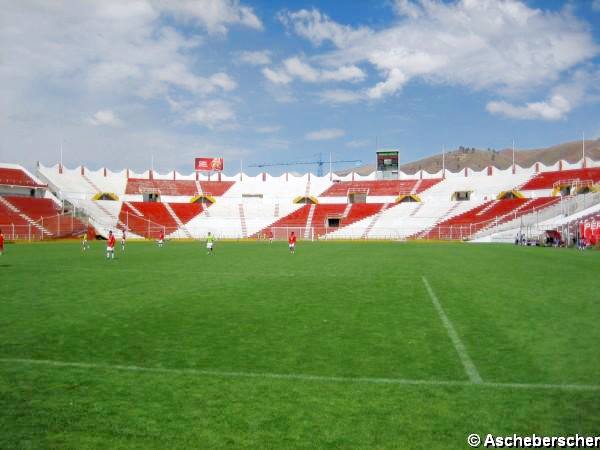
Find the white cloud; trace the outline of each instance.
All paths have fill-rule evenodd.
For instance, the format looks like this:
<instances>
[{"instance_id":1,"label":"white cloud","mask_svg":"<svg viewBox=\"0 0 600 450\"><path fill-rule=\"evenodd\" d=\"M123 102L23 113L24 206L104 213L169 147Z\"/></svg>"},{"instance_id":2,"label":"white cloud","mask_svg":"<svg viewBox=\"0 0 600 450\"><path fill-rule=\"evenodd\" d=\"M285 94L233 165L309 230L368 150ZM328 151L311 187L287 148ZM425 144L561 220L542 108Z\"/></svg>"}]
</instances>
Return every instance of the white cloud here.
<instances>
[{"instance_id":1,"label":"white cloud","mask_svg":"<svg viewBox=\"0 0 600 450\"><path fill-rule=\"evenodd\" d=\"M173 63L162 67L156 68L152 74L153 80L173 86L184 89L192 93L201 94L209 94L219 90L227 92L236 88L237 84L230 76L222 72L216 73L207 78L195 75L182 63Z\"/></svg>"},{"instance_id":2,"label":"white cloud","mask_svg":"<svg viewBox=\"0 0 600 450\"><path fill-rule=\"evenodd\" d=\"M304 9L294 12L283 12L278 15L279 20L285 25L293 29L295 33L307 39L316 45L320 45L325 41L330 41L339 47L345 47L366 37L373 33L369 29L364 27L355 29L349 26L344 26L330 20L328 16L315 9L309 10Z\"/></svg>"},{"instance_id":3,"label":"white cloud","mask_svg":"<svg viewBox=\"0 0 600 450\"><path fill-rule=\"evenodd\" d=\"M317 10L303 10L281 14L281 19L293 32L318 46L327 41L336 49L318 55L314 60L325 66L335 67L369 63L379 72L381 80L365 91L365 98L378 99L395 94L414 78L433 83L465 86L475 90L487 90L509 94L523 91L556 82L568 70L598 54L598 48L588 27L573 16L569 9L549 12L531 8L518 0L461 0L449 3L430 0L418 1L400 0L395 3L396 11L403 17L393 25L377 31L365 28L354 28L336 23Z\"/></svg>"},{"instance_id":4,"label":"white cloud","mask_svg":"<svg viewBox=\"0 0 600 450\"><path fill-rule=\"evenodd\" d=\"M302 61L298 57L288 58L288 59L284 61L284 67L286 71L291 77L295 77L308 82L314 82L318 80L319 76L319 72L313 68L308 64Z\"/></svg>"},{"instance_id":5,"label":"white cloud","mask_svg":"<svg viewBox=\"0 0 600 450\"><path fill-rule=\"evenodd\" d=\"M269 65L271 62L271 52L268 50L263 50L261 51L247 51L241 52L239 58L240 62L251 65L257 65L255 66L265 65Z\"/></svg>"},{"instance_id":6,"label":"white cloud","mask_svg":"<svg viewBox=\"0 0 600 450\"><path fill-rule=\"evenodd\" d=\"M292 81L292 77L288 75L285 71L279 71L273 70L269 68L263 68L262 71L263 75L271 82L275 84L287 84Z\"/></svg>"},{"instance_id":7,"label":"white cloud","mask_svg":"<svg viewBox=\"0 0 600 450\"><path fill-rule=\"evenodd\" d=\"M212 37L210 33L224 34L230 27L238 26L253 30L262 29L262 24L252 11L237 0L201 0L196 2L149 0L66 0L51 2L25 0L13 2L0 0L0 40L2 44L0 70L0 111L10 111L10 116L0 114L0 133L4 138L0 145L0 159L12 159L15 145L24 150L17 158L27 165L36 159L48 160L49 149L59 136L65 136L65 151L69 145L77 146L77 162L89 161L106 151L106 156L117 166L146 158L144 148L159 148L168 155L178 143L206 142L214 148L228 147L222 136L220 142L211 142L209 138L178 138L179 129L192 122L217 130L235 126L236 115L233 103L226 103L226 99L237 87L236 80L222 69L214 69L214 63L204 55L204 46L208 40L223 40L223 36ZM211 103L218 94L223 103ZM205 11L190 9L203 5Z\"/></svg>"},{"instance_id":8,"label":"white cloud","mask_svg":"<svg viewBox=\"0 0 600 450\"><path fill-rule=\"evenodd\" d=\"M111 110L99 110L87 121L94 126L104 126L119 127L123 125L123 123L116 113Z\"/></svg>"},{"instance_id":9,"label":"white cloud","mask_svg":"<svg viewBox=\"0 0 600 450\"><path fill-rule=\"evenodd\" d=\"M229 18L234 10L242 18L244 7L237 2L221 0L194 2L165 2L150 0L80 2L73 0L62 3L42 2L33 7L24 6L22 2L7 2L3 7L3 22L20 26L0 26L0 40L3 44L3 62L0 68L0 85L29 85L38 82L49 84L68 93L89 91L104 95L133 95L149 98L162 96L175 89L182 89L198 96L220 91L227 92L236 88L236 82L226 73L203 74L194 61L202 42L194 33L184 34L164 24L163 16L166 12L173 13L176 19L186 20L176 13L203 4L213 18L206 23L221 27L234 22ZM218 13L224 14L224 18L217 20Z\"/></svg>"},{"instance_id":10,"label":"white cloud","mask_svg":"<svg viewBox=\"0 0 600 450\"><path fill-rule=\"evenodd\" d=\"M360 68L356 66L351 65L349 66L342 66L337 69L333 70L321 70L321 77L326 81L361 81L365 78L365 74Z\"/></svg>"},{"instance_id":11,"label":"white cloud","mask_svg":"<svg viewBox=\"0 0 600 450\"><path fill-rule=\"evenodd\" d=\"M263 73L266 78L273 83L278 84L289 84L295 79L310 83L316 83L336 81L344 81L355 82L363 80L365 76L364 72L357 66L349 65L342 66L332 70L315 68L305 61L302 60L298 57L291 57L284 60L281 68L274 70L270 68L264 68Z\"/></svg>"},{"instance_id":12,"label":"white cloud","mask_svg":"<svg viewBox=\"0 0 600 450\"><path fill-rule=\"evenodd\" d=\"M333 128L329 129L322 129L310 132L305 135L305 139L314 141L329 140L335 139L341 137L345 135L345 131L341 129Z\"/></svg>"},{"instance_id":13,"label":"white cloud","mask_svg":"<svg viewBox=\"0 0 600 450\"><path fill-rule=\"evenodd\" d=\"M554 120L564 119L569 112L574 108L579 105L586 102L595 102L600 100L600 91L599 87L600 79L600 70L591 70L581 69L573 73L573 74L568 80L554 87L548 99L544 101L534 102L529 102L522 106L517 106L512 103L504 101L492 101L487 104L486 108L490 113L497 114L516 119L531 119Z\"/></svg>"},{"instance_id":14,"label":"white cloud","mask_svg":"<svg viewBox=\"0 0 600 450\"><path fill-rule=\"evenodd\" d=\"M188 112L186 119L190 122L202 125L210 129L220 128L224 126L231 126L235 120L236 116L234 111L230 104L224 101L218 100L212 100L206 102L200 106Z\"/></svg>"},{"instance_id":15,"label":"white cloud","mask_svg":"<svg viewBox=\"0 0 600 450\"><path fill-rule=\"evenodd\" d=\"M486 108L490 113L503 115L507 117L518 119L532 119L555 120L561 119L572 109L572 105L564 97L556 94L547 101L526 103L525 106L516 106L504 101L493 101L488 103Z\"/></svg>"},{"instance_id":16,"label":"white cloud","mask_svg":"<svg viewBox=\"0 0 600 450\"><path fill-rule=\"evenodd\" d=\"M241 25L260 30L264 29L261 20L256 16L251 8L246 6L242 6L238 0L155 0L154 3L162 9L172 14L180 20L192 21L203 26L211 33L226 33L229 26L234 25Z\"/></svg>"},{"instance_id":17,"label":"white cloud","mask_svg":"<svg viewBox=\"0 0 600 450\"><path fill-rule=\"evenodd\" d=\"M394 7L394 11L401 16L406 16L414 19L419 17L421 14L421 8L410 0L395 0Z\"/></svg>"},{"instance_id":18,"label":"white cloud","mask_svg":"<svg viewBox=\"0 0 600 450\"><path fill-rule=\"evenodd\" d=\"M326 90L319 93L319 96L324 103L343 104L350 103L354 103L363 100L365 97L364 93L360 91L354 91L348 90L337 89L333 90Z\"/></svg>"}]
</instances>

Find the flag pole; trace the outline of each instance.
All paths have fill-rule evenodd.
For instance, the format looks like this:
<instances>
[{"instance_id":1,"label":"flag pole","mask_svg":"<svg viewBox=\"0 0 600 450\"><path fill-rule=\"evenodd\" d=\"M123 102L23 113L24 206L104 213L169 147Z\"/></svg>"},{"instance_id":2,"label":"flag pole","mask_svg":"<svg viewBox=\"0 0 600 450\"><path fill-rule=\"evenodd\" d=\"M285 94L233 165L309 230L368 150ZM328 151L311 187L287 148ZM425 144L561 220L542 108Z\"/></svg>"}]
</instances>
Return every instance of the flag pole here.
<instances>
[{"instance_id":1,"label":"flag pole","mask_svg":"<svg viewBox=\"0 0 600 450\"><path fill-rule=\"evenodd\" d=\"M585 145L585 132L582 132L582 148L583 164L583 168L586 168L586 164Z\"/></svg>"},{"instance_id":2,"label":"flag pole","mask_svg":"<svg viewBox=\"0 0 600 450\"><path fill-rule=\"evenodd\" d=\"M445 179L445 146L443 146L442 163L442 178Z\"/></svg>"},{"instance_id":3,"label":"flag pole","mask_svg":"<svg viewBox=\"0 0 600 450\"><path fill-rule=\"evenodd\" d=\"M512 169L513 175L515 172L515 141L513 138L512 149Z\"/></svg>"}]
</instances>

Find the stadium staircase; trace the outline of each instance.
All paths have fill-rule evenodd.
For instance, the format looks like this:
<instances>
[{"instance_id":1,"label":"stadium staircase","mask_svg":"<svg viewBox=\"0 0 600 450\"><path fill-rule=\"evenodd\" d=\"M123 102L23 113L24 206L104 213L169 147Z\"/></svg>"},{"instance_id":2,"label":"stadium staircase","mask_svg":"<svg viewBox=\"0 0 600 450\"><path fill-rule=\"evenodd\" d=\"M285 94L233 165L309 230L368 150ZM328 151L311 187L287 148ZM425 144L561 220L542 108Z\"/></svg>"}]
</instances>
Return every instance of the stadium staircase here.
<instances>
[{"instance_id":1,"label":"stadium staircase","mask_svg":"<svg viewBox=\"0 0 600 450\"><path fill-rule=\"evenodd\" d=\"M198 203L169 203L170 208L172 209L181 222L187 225L191 220L199 215L204 211L207 211L202 204Z\"/></svg>"},{"instance_id":2,"label":"stadium staircase","mask_svg":"<svg viewBox=\"0 0 600 450\"><path fill-rule=\"evenodd\" d=\"M364 231L361 237L363 239L365 239L373 228L385 210L389 207L390 203L384 203L379 210L372 218L372 219Z\"/></svg>"},{"instance_id":3,"label":"stadium staircase","mask_svg":"<svg viewBox=\"0 0 600 450\"><path fill-rule=\"evenodd\" d=\"M143 215L141 211L140 211L130 202L125 201L124 203L133 213L139 215L137 216L143 217Z\"/></svg>"},{"instance_id":4,"label":"stadium staircase","mask_svg":"<svg viewBox=\"0 0 600 450\"><path fill-rule=\"evenodd\" d=\"M238 204L239 210L239 214L241 227L242 233L242 237L244 238L248 237L247 230L247 226L245 218L244 207L243 203Z\"/></svg>"},{"instance_id":5,"label":"stadium staircase","mask_svg":"<svg viewBox=\"0 0 600 450\"><path fill-rule=\"evenodd\" d=\"M495 201L490 201L486 206L482 208L474 215L478 216L483 216L485 215L497 205L500 201L501 200L493 200Z\"/></svg>"},{"instance_id":6,"label":"stadium staircase","mask_svg":"<svg viewBox=\"0 0 600 450\"><path fill-rule=\"evenodd\" d=\"M52 237L53 233L37 222L7 199L3 196L0 196L0 201L5 207L7 209L15 215L21 218L25 222L22 224L28 224L36 229L46 237ZM32 213L34 211L41 213L40 217L44 217L44 212L48 213L47 216L55 215L59 212L56 209L52 208L48 210L45 208L43 209L31 209ZM42 207L47 206L47 202L53 203L47 199L31 199L23 196L24 200L31 203L41 203ZM19 200L13 200L15 203Z\"/></svg>"},{"instance_id":7,"label":"stadium staircase","mask_svg":"<svg viewBox=\"0 0 600 450\"><path fill-rule=\"evenodd\" d=\"M311 187L310 177L307 181L305 190L305 194L304 194L307 199L310 195L310 185Z\"/></svg>"},{"instance_id":8,"label":"stadium staircase","mask_svg":"<svg viewBox=\"0 0 600 450\"><path fill-rule=\"evenodd\" d=\"M192 238L192 236L188 229L186 228L184 224L175 212L169 203L163 203L164 206L167 211L171 217L176 223L178 227L178 229L182 231L187 238Z\"/></svg>"},{"instance_id":9,"label":"stadium staircase","mask_svg":"<svg viewBox=\"0 0 600 450\"><path fill-rule=\"evenodd\" d=\"M310 237L310 231L312 224L314 214L316 209L316 205L315 204L311 204L309 210L304 232L304 238L307 239ZM307 191L309 190L309 186L310 180L307 184Z\"/></svg>"},{"instance_id":10,"label":"stadium staircase","mask_svg":"<svg viewBox=\"0 0 600 450\"><path fill-rule=\"evenodd\" d=\"M460 202L455 202L447 211L434 222L434 224L428 227L424 230L415 236L411 236L418 239L422 239L428 237L433 239L432 231L442 223L452 217L454 213L460 206ZM439 237L439 228L438 230L438 239Z\"/></svg>"},{"instance_id":11,"label":"stadium staircase","mask_svg":"<svg viewBox=\"0 0 600 450\"><path fill-rule=\"evenodd\" d=\"M410 194L415 194L419 192L419 189L422 184L423 180L424 179L419 179L415 184L412 189L411 188Z\"/></svg>"},{"instance_id":12,"label":"stadium staircase","mask_svg":"<svg viewBox=\"0 0 600 450\"><path fill-rule=\"evenodd\" d=\"M87 175L83 174L82 173L82 178L91 186L96 193L101 193L102 191Z\"/></svg>"},{"instance_id":13,"label":"stadium staircase","mask_svg":"<svg viewBox=\"0 0 600 450\"><path fill-rule=\"evenodd\" d=\"M353 203L348 203L345 208L342 214L342 218L347 218L352 208Z\"/></svg>"},{"instance_id":14,"label":"stadium staircase","mask_svg":"<svg viewBox=\"0 0 600 450\"><path fill-rule=\"evenodd\" d=\"M410 212L409 217L412 217L416 215L423 207L424 203L422 202L420 202L415 209Z\"/></svg>"},{"instance_id":15,"label":"stadium staircase","mask_svg":"<svg viewBox=\"0 0 600 450\"><path fill-rule=\"evenodd\" d=\"M106 216L110 219L112 223L116 223L117 227L121 229L125 229L128 230L128 227L126 223L122 221L120 217L115 215L110 211L99 201L93 201L92 203Z\"/></svg>"}]
</instances>

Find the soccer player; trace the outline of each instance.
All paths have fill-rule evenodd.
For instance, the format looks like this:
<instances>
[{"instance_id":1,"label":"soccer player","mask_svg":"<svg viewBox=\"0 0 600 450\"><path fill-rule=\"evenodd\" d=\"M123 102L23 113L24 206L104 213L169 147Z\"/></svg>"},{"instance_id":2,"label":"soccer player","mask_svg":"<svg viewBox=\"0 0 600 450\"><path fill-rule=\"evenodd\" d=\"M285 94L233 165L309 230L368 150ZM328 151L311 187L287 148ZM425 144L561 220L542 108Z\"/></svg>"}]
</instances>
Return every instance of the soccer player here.
<instances>
[{"instance_id":1,"label":"soccer player","mask_svg":"<svg viewBox=\"0 0 600 450\"><path fill-rule=\"evenodd\" d=\"M122 234L121 243L123 253L125 251L126 237L126 231L124 228L122 231Z\"/></svg>"},{"instance_id":2,"label":"soccer player","mask_svg":"<svg viewBox=\"0 0 600 450\"><path fill-rule=\"evenodd\" d=\"M210 231L208 234L206 241L207 254L210 255L214 255L213 251L214 247L214 238Z\"/></svg>"},{"instance_id":3,"label":"soccer player","mask_svg":"<svg viewBox=\"0 0 600 450\"><path fill-rule=\"evenodd\" d=\"M4 236L2 231L0 228L0 256L2 256L4 252Z\"/></svg>"},{"instance_id":4,"label":"soccer player","mask_svg":"<svg viewBox=\"0 0 600 450\"><path fill-rule=\"evenodd\" d=\"M82 251L85 251L89 249L90 247L88 241L88 239L87 232L83 234L82 239Z\"/></svg>"},{"instance_id":5,"label":"soccer player","mask_svg":"<svg viewBox=\"0 0 600 450\"><path fill-rule=\"evenodd\" d=\"M289 245L289 249L291 254L295 254L296 236L294 232L292 231L289 237L288 241Z\"/></svg>"},{"instance_id":6,"label":"soccer player","mask_svg":"<svg viewBox=\"0 0 600 450\"><path fill-rule=\"evenodd\" d=\"M272 229L269 229L267 233L270 245L271 244L272 244L274 236Z\"/></svg>"},{"instance_id":7,"label":"soccer player","mask_svg":"<svg viewBox=\"0 0 600 450\"><path fill-rule=\"evenodd\" d=\"M162 228L160 231L158 242L158 247L161 248L163 247L164 239L164 231Z\"/></svg>"},{"instance_id":8,"label":"soccer player","mask_svg":"<svg viewBox=\"0 0 600 450\"><path fill-rule=\"evenodd\" d=\"M114 249L116 241L114 234L110 230L108 238L106 255L107 259L115 259L115 249Z\"/></svg>"}]
</instances>

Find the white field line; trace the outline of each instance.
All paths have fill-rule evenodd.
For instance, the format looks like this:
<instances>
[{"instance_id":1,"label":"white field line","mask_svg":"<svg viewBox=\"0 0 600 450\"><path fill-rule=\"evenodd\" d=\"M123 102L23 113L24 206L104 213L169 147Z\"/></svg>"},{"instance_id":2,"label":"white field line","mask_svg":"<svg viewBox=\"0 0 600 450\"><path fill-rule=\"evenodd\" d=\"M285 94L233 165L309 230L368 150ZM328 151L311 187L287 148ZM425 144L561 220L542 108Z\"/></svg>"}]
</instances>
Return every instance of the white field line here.
<instances>
[{"instance_id":1,"label":"white field line","mask_svg":"<svg viewBox=\"0 0 600 450\"><path fill-rule=\"evenodd\" d=\"M471 381L435 380L427 380L392 378L350 377L325 376L301 374L287 374L256 372L225 371L205 369L188 369L149 367L144 367L132 365L118 365L34 359L14 358L0 358L0 364L15 365L34 365L51 367L83 369L95 371L123 371L149 373L227 378L269 379L282 380L291 380L313 382L348 383L361 384L413 385L424 386L432 386L483 387L512 389L586 391L600 391L600 385L564 384L541 384L485 382L475 383Z\"/></svg>"},{"instance_id":2,"label":"white field line","mask_svg":"<svg viewBox=\"0 0 600 450\"><path fill-rule=\"evenodd\" d=\"M466 373L472 383L482 383L483 381L477 369L468 354L466 349L454 327L445 313L437 296L431 287L425 276L421 277L434 306L451 340L464 367Z\"/></svg>"}]
</instances>

